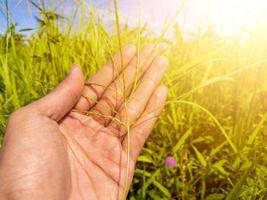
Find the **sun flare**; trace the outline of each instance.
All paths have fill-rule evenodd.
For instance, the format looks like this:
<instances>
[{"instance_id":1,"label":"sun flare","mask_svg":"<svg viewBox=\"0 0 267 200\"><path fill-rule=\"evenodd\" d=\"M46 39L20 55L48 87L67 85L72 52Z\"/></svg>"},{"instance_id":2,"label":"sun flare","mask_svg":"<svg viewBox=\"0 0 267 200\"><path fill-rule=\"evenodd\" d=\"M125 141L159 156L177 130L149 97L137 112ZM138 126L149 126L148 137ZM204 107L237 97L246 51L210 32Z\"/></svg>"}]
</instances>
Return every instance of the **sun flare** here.
<instances>
[{"instance_id":1,"label":"sun flare","mask_svg":"<svg viewBox=\"0 0 267 200\"><path fill-rule=\"evenodd\" d=\"M265 0L191 0L185 0L183 5L182 0L165 0L164 2L161 0L150 0L146 1L140 1L143 12L147 23L152 25L156 30L162 28L166 21L178 11L180 6L183 6L180 13L176 19L181 26L181 28L188 32L194 32L197 28L205 29L209 26L212 26L218 34L225 35L233 35L252 30L252 29L265 23L265 19L267 18L267 1Z\"/></svg>"},{"instance_id":2,"label":"sun flare","mask_svg":"<svg viewBox=\"0 0 267 200\"><path fill-rule=\"evenodd\" d=\"M227 35L229 35L253 29L253 28L262 24L264 19L266 19L267 15L267 1L263 0L213 0L209 2L209 14L208 19L210 24L214 25L214 26L218 32Z\"/></svg>"}]
</instances>

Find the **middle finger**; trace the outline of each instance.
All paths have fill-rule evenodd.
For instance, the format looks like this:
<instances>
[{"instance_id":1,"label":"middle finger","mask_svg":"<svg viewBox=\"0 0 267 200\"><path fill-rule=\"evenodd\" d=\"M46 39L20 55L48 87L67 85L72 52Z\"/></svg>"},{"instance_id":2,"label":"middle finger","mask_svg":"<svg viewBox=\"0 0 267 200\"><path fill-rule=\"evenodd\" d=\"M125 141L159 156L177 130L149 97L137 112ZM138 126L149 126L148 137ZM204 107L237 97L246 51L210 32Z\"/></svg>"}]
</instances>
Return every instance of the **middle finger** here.
<instances>
[{"instance_id":1,"label":"middle finger","mask_svg":"<svg viewBox=\"0 0 267 200\"><path fill-rule=\"evenodd\" d=\"M122 103L129 94L135 80L138 80L149 67L154 59L159 53L159 49L155 49L155 45L147 44L141 49L139 54L140 56L136 56L122 73L107 89L104 93L102 97L92 110L92 111L96 113L94 116L96 120L105 125L110 119L107 117L113 116Z\"/></svg>"}]
</instances>

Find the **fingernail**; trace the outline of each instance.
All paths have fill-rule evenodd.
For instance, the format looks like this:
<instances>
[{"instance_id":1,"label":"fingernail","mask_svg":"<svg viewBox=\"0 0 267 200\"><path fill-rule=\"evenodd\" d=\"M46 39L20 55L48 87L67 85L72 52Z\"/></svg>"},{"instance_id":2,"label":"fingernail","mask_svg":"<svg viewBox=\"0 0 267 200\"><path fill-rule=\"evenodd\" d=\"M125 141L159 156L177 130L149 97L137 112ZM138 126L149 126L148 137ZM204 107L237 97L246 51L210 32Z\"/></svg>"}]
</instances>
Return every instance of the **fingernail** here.
<instances>
[{"instance_id":1,"label":"fingernail","mask_svg":"<svg viewBox=\"0 0 267 200\"><path fill-rule=\"evenodd\" d=\"M77 70L79 67L78 65L74 64L73 64L69 72L68 76L71 76L69 75L73 74L73 72Z\"/></svg>"}]
</instances>

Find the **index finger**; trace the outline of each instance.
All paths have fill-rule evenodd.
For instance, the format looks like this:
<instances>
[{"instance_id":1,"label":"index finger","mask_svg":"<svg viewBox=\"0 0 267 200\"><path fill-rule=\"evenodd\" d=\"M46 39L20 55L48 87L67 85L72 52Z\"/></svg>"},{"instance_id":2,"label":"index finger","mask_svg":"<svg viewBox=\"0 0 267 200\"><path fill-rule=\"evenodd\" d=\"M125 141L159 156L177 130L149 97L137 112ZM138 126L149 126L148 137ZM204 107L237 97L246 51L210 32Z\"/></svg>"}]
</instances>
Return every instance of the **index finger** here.
<instances>
[{"instance_id":1,"label":"index finger","mask_svg":"<svg viewBox=\"0 0 267 200\"><path fill-rule=\"evenodd\" d=\"M75 108L75 109L82 110L87 110L91 108L97 101L102 95L105 90L121 72L130 62L132 60L136 53L136 48L134 45L130 44L131 45L124 46L122 50L118 52L94 75L87 81L83 91L82 96L78 102Z\"/></svg>"}]
</instances>

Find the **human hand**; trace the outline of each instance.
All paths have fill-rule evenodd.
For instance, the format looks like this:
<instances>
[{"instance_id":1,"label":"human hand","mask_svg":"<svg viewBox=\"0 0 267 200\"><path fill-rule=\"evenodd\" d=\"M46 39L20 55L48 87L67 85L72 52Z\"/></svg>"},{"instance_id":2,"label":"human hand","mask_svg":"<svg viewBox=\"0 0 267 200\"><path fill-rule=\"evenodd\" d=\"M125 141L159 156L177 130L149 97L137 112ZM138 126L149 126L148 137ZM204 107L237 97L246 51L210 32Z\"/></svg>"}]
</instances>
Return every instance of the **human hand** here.
<instances>
[{"instance_id":1,"label":"human hand","mask_svg":"<svg viewBox=\"0 0 267 200\"><path fill-rule=\"evenodd\" d=\"M127 193L133 176L136 160L143 145L148 136L157 117L164 106L167 90L165 86L159 86L167 65L166 57L158 56L159 50L154 50L154 45L144 45L138 57L134 46L128 44L122 51L118 53L92 77L84 83L83 75L79 67L74 67L66 79L59 84L53 91L43 98L16 111L10 117L6 132L3 146L0 153L0 199L39 199L68 199L72 200L85 199L121 199Z\"/></svg>"}]
</instances>

